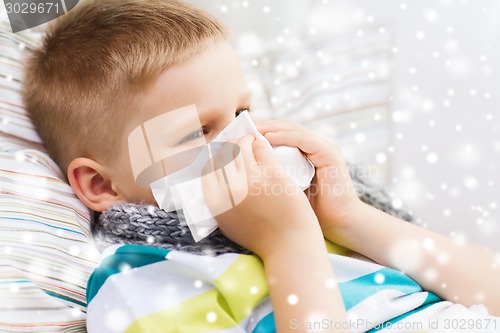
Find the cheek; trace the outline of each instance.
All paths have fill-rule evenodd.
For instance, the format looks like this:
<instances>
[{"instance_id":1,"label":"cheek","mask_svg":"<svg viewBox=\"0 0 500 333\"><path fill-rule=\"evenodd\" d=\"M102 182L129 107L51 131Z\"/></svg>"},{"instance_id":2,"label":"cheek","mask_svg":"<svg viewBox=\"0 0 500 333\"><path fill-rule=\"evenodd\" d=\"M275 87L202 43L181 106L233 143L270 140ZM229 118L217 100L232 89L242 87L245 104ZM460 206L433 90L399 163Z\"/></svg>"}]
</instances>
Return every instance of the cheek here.
<instances>
[{"instance_id":1,"label":"cheek","mask_svg":"<svg viewBox=\"0 0 500 333\"><path fill-rule=\"evenodd\" d=\"M143 203L157 206L156 202L152 193L151 189L138 186L133 178L128 181L122 183L120 196L121 195L124 201L130 203Z\"/></svg>"},{"instance_id":2,"label":"cheek","mask_svg":"<svg viewBox=\"0 0 500 333\"><path fill-rule=\"evenodd\" d=\"M155 200L151 190L138 187L136 187L134 195L135 196L135 200L134 201L138 203L144 203L149 205L158 206L158 205Z\"/></svg>"},{"instance_id":3,"label":"cheek","mask_svg":"<svg viewBox=\"0 0 500 333\"><path fill-rule=\"evenodd\" d=\"M113 180L115 184L114 190L120 195L125 202L134 203L146 202L146 203L150 204L152 199L154 204L154 198L150 189L148 188L143 188L137 185L135 180L127 150L127 154L122 154L118 157L117 157L113 166Z\"/></svg>"},{"instance_id":4,"label":"cheek","mask_svg":"<svg viewBox=\"0 0 500 333\"><path fill-rule=\"evenodd\" d=\"M153 205L157 206L155 199L150 188L146 188L138 186L133 175L130 166L126 171L126 175L124 175L124 179L126 179L125 186L122 190L124 191L124 196L127 202L142 203Z\"/></svg>"}]
</instances>

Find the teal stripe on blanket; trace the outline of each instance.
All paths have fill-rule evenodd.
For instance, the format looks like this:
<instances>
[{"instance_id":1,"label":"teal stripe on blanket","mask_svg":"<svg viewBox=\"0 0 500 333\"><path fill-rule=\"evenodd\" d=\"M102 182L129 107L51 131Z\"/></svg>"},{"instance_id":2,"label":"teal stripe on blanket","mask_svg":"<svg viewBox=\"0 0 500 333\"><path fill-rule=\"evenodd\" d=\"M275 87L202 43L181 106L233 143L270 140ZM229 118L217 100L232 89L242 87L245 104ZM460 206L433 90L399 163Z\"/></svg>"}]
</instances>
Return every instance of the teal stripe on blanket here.
<instances>
[{"instance_id":1,"label":"teal stripe on blanket","mask_svg":"<svg viewBox=\"0 0 500 333\"><path fill-rule=\"evenodd\" d=\"M366 332L368 333L372 333L377 332L386 328L393 327L395 323L396 323L404 319L413 314L421 311L433 305L437 302L440 302L441 300L438 296L432 293L428 292L427 298L421 306L413 310L407 312L399 316L387 321L384 323ZM414 322L417 323L419 322Z\"/></svg>"},{"instance_id":2,"label":"teal stripe on blanket","mask_svg":"<svg viewBox=\"0 0 500 333\"><path fill-rule=\"evenodd\" d=\"M346 282L339 283L339 286L345 305L347 311L368 297L375 294L380 291L389 289L399 291L406 295L409 294L422 291L421 287L411 278L396 270L389 268L383 268L374 272Z\"/></svg>"},{"instance_id":3,"label":"teal stripe on blanket","mask_svg":"<svg viewBox=\"0 0 500 333\"><path fill-rule=\"evenodd\" d=\"M274 316L274 312L271 312L264 317L263 317L252 331L252 333L275 333L276 331L276 325Z\"/></svg>"},{"instance_id":4,"label":"teal stripe on blanket","mask_svg":"<svg viewBox=\"0 0 500 333\"><path fill-rule=\"evenodd\" d=\"M422 291L421 287L411 278L396 270L389 268L383 268L377 271L346 282L339 283L341 294L347 311L369 297L383 290L396 290L401 292L406 295ZM272 333L276 332L276 326L273 312L271 312L261 319L252 332L253 333ZM429 292L427 298L418 308L381 325L389 325L398 321L413 313L417 312L430 305L441 300L435 295Z\"/></svg>"},{"instance_id":5,"label":"teal stripe on blanket","mask_svg":"<svg viewBox=\"0 0 500 333\"><path fill-rule=\"evenodd\" d=\"M109 256L104 259L90 277L87 284L87 304L89 304L109 277L115 274L121 273L125 269L132 269L148 265L167 260L166 255L171 251L169 250L140 245L123 245L116 250L114 254Z\"/></svg>"}]
</instances>

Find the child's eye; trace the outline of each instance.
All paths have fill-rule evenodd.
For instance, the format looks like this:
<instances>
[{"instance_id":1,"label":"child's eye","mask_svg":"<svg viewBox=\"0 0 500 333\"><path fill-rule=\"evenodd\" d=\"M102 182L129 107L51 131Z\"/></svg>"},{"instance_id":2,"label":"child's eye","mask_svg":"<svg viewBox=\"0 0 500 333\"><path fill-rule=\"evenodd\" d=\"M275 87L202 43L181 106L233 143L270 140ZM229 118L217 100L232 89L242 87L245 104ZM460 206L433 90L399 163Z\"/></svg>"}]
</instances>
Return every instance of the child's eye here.
<instances>
[{"instance_id":1,"label":"child's eye","mask_svg":"<svg viewBox=\"0 0 500 333\"><path fill-rule=\"evenodd\" d=\"M200 128L200 129L186 136L179 141L178 144L182 144L199 139L200 138L205 135L205 132L203 128Z\"/></svg>"},{"instance_id":2,"label":"child's eye","mask_svg":"<svg viewBox=\"0 0 500 333\"><path fill-rule=\"evenodd\" d=\"M245 111L251 112L251 108L250 107L246 107L246 108L241 109L237 111L236 110L235 117L236 117L241 113Z\"/></svg>"}]
</instances>

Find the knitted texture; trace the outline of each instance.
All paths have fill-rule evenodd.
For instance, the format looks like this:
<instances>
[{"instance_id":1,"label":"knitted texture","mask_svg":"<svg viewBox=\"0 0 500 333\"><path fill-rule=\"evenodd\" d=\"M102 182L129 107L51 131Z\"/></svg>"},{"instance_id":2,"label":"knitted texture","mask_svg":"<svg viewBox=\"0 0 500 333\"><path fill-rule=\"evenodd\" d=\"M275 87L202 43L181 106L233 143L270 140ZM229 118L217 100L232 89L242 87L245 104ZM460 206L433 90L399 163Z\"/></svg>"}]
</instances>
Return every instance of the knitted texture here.
<instances>
[{"instance_id":1,"label":"knitted texture","mask_svg":"<svg viewBox=\"0 0 500 333\"><path fill-rule=\"evenodd\" d=\"M226 253L243 253L250 254L251 252L228 239L217 229L201 241L195 243L181 211L177 212L167 212L155 206L143 204L125 203L118 203L111 206L99 216L93 224L93 233L96 245L101 250L112 244L138 244L207 255L218 255ZM406 221L413 222L412 215L404 210L394 208L391 203L391 198L382 188L363 176L362 169L352 164L348 164L349 172L359 198L364 202L376 208Z\"/></svg>"},{"instance_id":2,"label":"knitted texture","mask_svg":"<svg viewBox=\"0 0 500 333\"><path fill-rule=\"evenodd\" d=\"M228 239L217 229L207 237L196 243L193 238L181 210L177 212L167 212L155 206L143 204L125 203L119 203L111 206L101 214L99 218L94 224L93 232L95 243L101 251L106 247L113 244L135 244L148 245L168 249L207 255L217 255L225 253L243 253L250 254L251 252Z\"/></svg>"}]
</instances>

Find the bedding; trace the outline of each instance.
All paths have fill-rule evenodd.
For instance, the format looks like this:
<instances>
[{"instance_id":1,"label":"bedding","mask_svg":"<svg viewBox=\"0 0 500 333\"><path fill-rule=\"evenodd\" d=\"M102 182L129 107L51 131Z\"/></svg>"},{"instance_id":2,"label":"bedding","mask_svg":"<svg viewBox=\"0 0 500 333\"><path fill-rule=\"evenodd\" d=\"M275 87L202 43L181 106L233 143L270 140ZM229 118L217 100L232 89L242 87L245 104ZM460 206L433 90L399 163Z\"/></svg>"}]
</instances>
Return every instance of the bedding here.
<instances>
[{"instance_id":1,"label":"bedding","mask_svg":"<svg viewBox=\"0 0 500 333\"><path fill-rule=\"evenodd\" d=\"M224 254L216 257L200 255L139 245L113 245L107 249L99 267L92 275L87 288L88 312L88 329L89 333L108 332L184 332L244 332L261 333L276 332L273 311L269 297L262 262L256 256L244 254ZM489 317L484 306L479 305L468 307L441 300L434 294L422 290L417 283L399 271L384 267L328 243L330 261L334 268L339 286L348 314L348 326L354 332L500 332L500 318ZM290 321L290 331L304 331L308 328L322 329L335 327L335 323L328 318L313 318L307 322ZM469 329L463 330L459 325L464 320Z\"/></svg>"},{"instance_id":2,"label":"bedding","mask_svg":"<svg viewBox=\"0 0 500 333\"><path fill-rule=\"evenodd\" d=\"M204 328L227 332L272 332L274 320L259 259L249 255L226 254L218 257L200 257L193 254L135 245L110 246L102 259L93 242L90 227L91 213L76 197L57 166L50 158L24 110L20 92L22 85L22 63L28 52L37 46L43 34L28 32L12 34L6 20L0 20L0 332L85 332L87 317L89 332L131 332L136 328L138 332L166 331L170 326L182 332L201 332ZM341 274L341 286L353 320L360 309L371 309L363 317L365 324L358 329L365 330L369 324L421 321L452 313L461 318L473 318L485 323L489 318L481 306L466 308L439 300L431 294L421 291L414 281L373 263L357 259L337 248L332 247L331 262ZM360 131L373 127L382 139L366 141L377 142L376 150L385 145L387 103L371 105L371 95L364 95L364 80L352 83L360 92L358 100L366 102L366 107L335 118L343 121L341 136L348 142ZM271 88L274 81L281 73L274 73L267 79L268 105L272 104L271 97L290 98L282 88ZM381 90L375 96L385 96L388 73L380 73ZM347 48L355 51L364 50L367 58L377 54L367 45ZM390 306L377 310L370 308L372 300ZM302 94L301 99L313 106L319 101ZM307 89L291 78L288 84L295 89ZM272 59L283 60L287 51L280 50ZM339 86L331 91L339 92L350 87L346 80L346 87ZM362 119L375 119L376 123L363 124ZM385 55L390 44L383 42L382 46ZM310 124L326 122L310 118ZM267 71L270 67L263 66L256 73ZM367 77L345 74L346 78ZM350 128L354 121L359 124L357 129ZM309 51L305 49L298 53L300 57ZM348 53L338 61L350 59ZM333 94L333 104L340 96ZM185 311L174 312L174 306ZM357 64L349 64L348 68L356 68Z\"/></svg>"},{"instance_id":3,"label":"bedding","mask_svg":"<svg viewBox=\"0 0 500 333\"><path fill-rule=\"evenodd\" d=\"M0 332L85 332L86 308L86 282L99 261L99 254L93 242L90 227L91 213L76 197L57 166L47 154L42 142L24 109L20 92L23 79L23 62L28 53L39 45L43 32L28 31L13 34L5 16L0 22L0 299ZM287 50L276 50L268 55L286 56ZM260 74L267 69L262 66L253 74ZM266 105L258 108L265 113ZM267 85L275 79L269 76ZM276 96L280 91L273 91Z\"/></svg>"},{"instance_id":4,"label":"bedding","mask_svg":"<svg viewBox=\"0 0 500 333\"><path fill-rule=\"evenodd\" d=\"M61 171L47 154L24 109L20 92L22 85L22 66L24 58L40 41L41 34L26 32L13 34L6 20L0 20L0 332L86 332L86 285L88 278L98 262L99 254L92 240L90 229L90 212L77 198L68 184L63 180Z\"/></svg>"},{"instance_id":5,"label":"bedding","mask_svg":"<svg viewBox=\"0 0 500 333\"><path fill-rule=\"evenodd\" d=\"M86 309L85 286L88 278L99 261L99 254L92 239L90 227L91 213L76 197L64 179L60 170L47 154L42 142L24 109L20 92L23 78L23 62L28 53L39 45L44 32L27 31L13 34L4 16L0 21L0 255L0 331L11 332L85 332ZM270 50L269 56L277 60L287 56L289 50ZM263 74L270 67L259 67L253 72L255 84L257 75ZM260 82L270 87L275 77L271 76ZM351 49L351 46L342 42L339 49ZM262 104L258 109L265 114L267 106ZM312 80L317 72L317 68L308 75ZM311 105L317 101L304 99L304 103ZM272 92L279 99L281 90ZM368 96L359 96L369 104ZM359 48L352 48L353 52L359 52ZM301 56L308 50L303 48Z\"/></svg>"}]
</instances>

